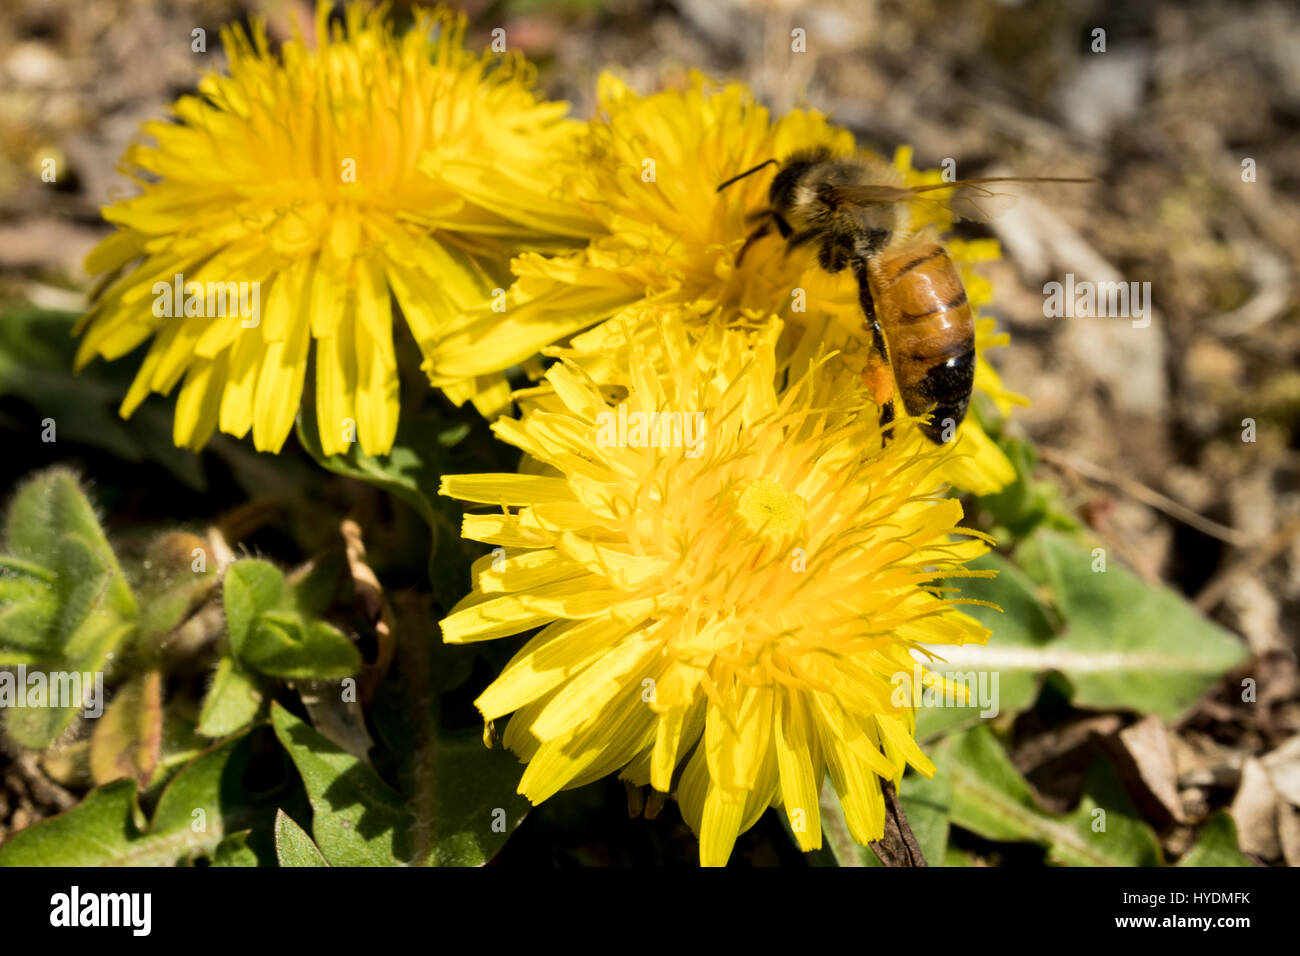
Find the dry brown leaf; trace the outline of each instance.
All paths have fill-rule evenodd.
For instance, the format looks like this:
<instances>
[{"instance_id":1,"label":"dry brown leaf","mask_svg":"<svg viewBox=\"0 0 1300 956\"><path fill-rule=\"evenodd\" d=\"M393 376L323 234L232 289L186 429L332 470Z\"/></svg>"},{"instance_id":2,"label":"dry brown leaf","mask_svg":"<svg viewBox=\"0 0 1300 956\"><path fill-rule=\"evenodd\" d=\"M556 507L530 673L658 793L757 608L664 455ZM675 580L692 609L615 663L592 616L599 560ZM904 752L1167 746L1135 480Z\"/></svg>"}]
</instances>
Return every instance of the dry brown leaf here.
<instances>
[{"instance_id":1,"label":"dry brown leaf","mask_svg":"<svg viewBox=\"0 0 1300 956\"><path fill-rule=\"evenodd\" d=\"M1287 865L1291 867L1300 866L1300 810L1295 807L1283 805L1279 807L1278 828L1283 857Z\"/></svg>"},{"instance_id":2,"label":"dry brown leaf","mask_svg":"<svg viewBox=\"0 0 1300 956\"><path fill-rule=\"evenodd\" d=\"M344 539L347 563L354 583L354 601L358 609L371 624L375 632L378 647L374 661L367 664L361 678L361 697L367 702L393 662L396 648L394 617L379 580L367 563L365 546L360 525L352 517L341 522L340 531Z\"/></svg>"},{"instance_id":3,"label":"dry brown leaf","mask_svg":"<svg viewBox=\"0 0 1300 956\"><path fill-rule=\"evenodd\" d=\"M1297 735L1263 757L1261 761L1268 773L1270 781L1281 797L1293 806L1300 807L1300 735Z\"/></svg>"},{"instance_id":4,"label":"dry brown leaf","mask_svg":"<svg viewBox=\"0 0 1300 956\"><path fill-rule=\"evenodd\" d=\"M1183 787L1236 787L1240 781L1242 756L1240 752L1224 747L1206 734L1195 731L1185 731L1172 737L1172 745L1177 771L1179 785Z\"/></svg>"},{"instance_id":5,"label":"dry brown leaf","mask_svg":"<svg viewBox=\"0 0 1300 956\"><path fill-rule=\"evenodd\" d=\"M1142 787L1175 822L1186 822L1186 817L1178 789L1178 775L1170 736L1162 720L1153 714L1120 732L1118 738L1129 763Z\"/></svg>"},{"instance_id":6,"label":"dry brown leaf","mask_svg":"<svg viewBox=\"0 0 1300 956\"><path fill-rule=\"evenodd\" d=\"M1272 784L1266 769L1259 760L1250 757L1243 766L1241 785L1229 811L1237 826L1240 847L1243 852L1271 860L1277 858L1281 852L1278 825L1279 796Z\"/></svg>"},{"instance_id":7,"label":"dry brown leaf","mask_svg":"<svg viewBox=\"0 0 1300 956\"><path fill-rule=\"evenodd\" d=\"M90 764L93 779L98 786L122 778L133 778L141 790L146 789L157 766L161 751L162 735L162 674L153 670L121 687L96 725L91 739Z\"/></svg>"}]
</instances>

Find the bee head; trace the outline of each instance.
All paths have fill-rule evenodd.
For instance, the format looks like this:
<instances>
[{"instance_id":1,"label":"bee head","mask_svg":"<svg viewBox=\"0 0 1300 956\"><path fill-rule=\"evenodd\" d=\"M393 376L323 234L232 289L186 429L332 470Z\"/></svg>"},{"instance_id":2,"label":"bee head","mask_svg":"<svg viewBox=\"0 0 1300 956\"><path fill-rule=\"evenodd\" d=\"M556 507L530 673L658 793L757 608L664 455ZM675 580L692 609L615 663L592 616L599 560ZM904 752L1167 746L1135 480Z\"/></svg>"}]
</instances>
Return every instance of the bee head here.
<instances>
[{"instance_id":1,"label":"bee head","mask_svg":"<svg viewBox=\"0 0 1300 956\"><path fill-rule=\"evenodd\" d=\"M815 166L831 159L832 154L826 146L820 146L790 154L781 164L781 168L773 179L769 191L769 200L773 209L786 219L790 219L798 197L798 189L807 172Z\"/></svg>"}]
</instances>

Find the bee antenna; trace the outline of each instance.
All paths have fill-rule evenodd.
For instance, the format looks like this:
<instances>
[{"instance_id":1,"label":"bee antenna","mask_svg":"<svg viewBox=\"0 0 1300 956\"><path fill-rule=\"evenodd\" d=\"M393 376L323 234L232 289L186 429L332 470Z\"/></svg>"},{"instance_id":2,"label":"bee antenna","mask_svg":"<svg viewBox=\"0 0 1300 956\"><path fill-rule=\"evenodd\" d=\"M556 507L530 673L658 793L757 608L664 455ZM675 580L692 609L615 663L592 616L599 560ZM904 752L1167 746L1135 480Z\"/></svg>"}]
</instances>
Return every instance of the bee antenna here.
<instances>
[{"instance_id":1,"label":"bee antenna","mask_svg":"<svg viewBox=\"0 0 1300 956\"><path fill-rule=\"evenodd\" d=\"M729 186L755 173L769 165L777 164L777 160L773 159L768 159L752 168L729 179L718 186L716 192L720 192Z\"/></svg>"}]
</instances>

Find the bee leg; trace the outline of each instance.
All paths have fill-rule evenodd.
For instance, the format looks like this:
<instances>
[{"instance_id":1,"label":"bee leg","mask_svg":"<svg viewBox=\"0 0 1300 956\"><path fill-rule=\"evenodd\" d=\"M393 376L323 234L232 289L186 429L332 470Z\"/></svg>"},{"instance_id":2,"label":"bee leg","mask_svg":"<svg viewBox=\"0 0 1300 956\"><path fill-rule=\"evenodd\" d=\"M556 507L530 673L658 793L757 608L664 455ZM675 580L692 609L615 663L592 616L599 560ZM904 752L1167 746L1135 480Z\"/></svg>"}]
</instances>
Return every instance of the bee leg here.
<instances>
[{"instance_id":1,"label":"bee leg","mask_svg":"<svg viewBox=\"0 0 1300 956\"><path fill-rule=\"evenodd\" d=\"M786 237L788 249L794 249L807 244L816 240L822 236L824 231L818 227L812 227L800 230L793 231Z\"/></svg>"},{"instance_id":2,"label":"bee leg","mask_svg":"<svg viewBox=\"0 0 1300 956\"><path fill-rule=\"evenodd\" d=\"M751 232L738 252L735 259L734 267L739 268L745 254L750 246L756 241L766 235L771 231L772 223L771 218L759 223L758 227Z\"/></svg>"},{"instance_id":3,"label":"bee leg","mask_svg":"<svg viewBox=\"0 0 1300 956\"><path fill-rule=\"evenodd\" d=\"M859 298L864 317L864 329L870 332L873 359L886 368L890 368L887 343L881 326L877 317L865 269L855 262L854 270L859 282ZM883 448L893 437L892 423L895 419L894 401L891 397L880 405L878 421L882 431L881 442Z\"/></svg>"},{"instance_id":4,"label":"bee leg","mask_svg":"<svg viewBox=\"0 0 1300 956\"><path fill-rule=\"evenodd\" d=\"M878 422L881 430L881 445L883 449L894 438L892 426L895 418L894 403L892 397L880 407Z\"/></svg>"}]
</instances>

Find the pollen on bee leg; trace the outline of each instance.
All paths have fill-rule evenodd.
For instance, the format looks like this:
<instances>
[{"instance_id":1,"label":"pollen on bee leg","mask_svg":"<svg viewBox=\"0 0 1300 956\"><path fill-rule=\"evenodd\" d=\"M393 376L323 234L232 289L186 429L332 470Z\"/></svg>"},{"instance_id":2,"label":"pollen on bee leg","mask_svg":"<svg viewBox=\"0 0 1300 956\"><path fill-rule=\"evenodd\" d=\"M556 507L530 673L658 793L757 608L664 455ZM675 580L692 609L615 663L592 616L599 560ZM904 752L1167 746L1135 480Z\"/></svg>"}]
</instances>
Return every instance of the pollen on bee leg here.
<instances>
[{"instance_id":1,"label":"pollen on bee leg","mask_svg":"<svg viewBox=\"0 0 1300 956\"><path fill-rule=\"evenodd\" d=\"M874 357L870 357L862 375L864 385L871 395L874 402L877 406L882 408L894 397L894 383L892 370L887 362L882 362Z\"/></svg>"},{"instance_id":2,"label":"pollen on bee leg","mask_svg":"<svg viewBox=\"0 0 1300 956\"><path fill-rule=\"evenodd\" d=\"M887 361L883 361L873 355L869 357L862 376L865 387L879 410L878 422L882 430L882 446L887 443L892 436L892 429L886 430L895 419L896 413L894 398L895 390L892 370Z\"/></svg>"}]
</instances>

